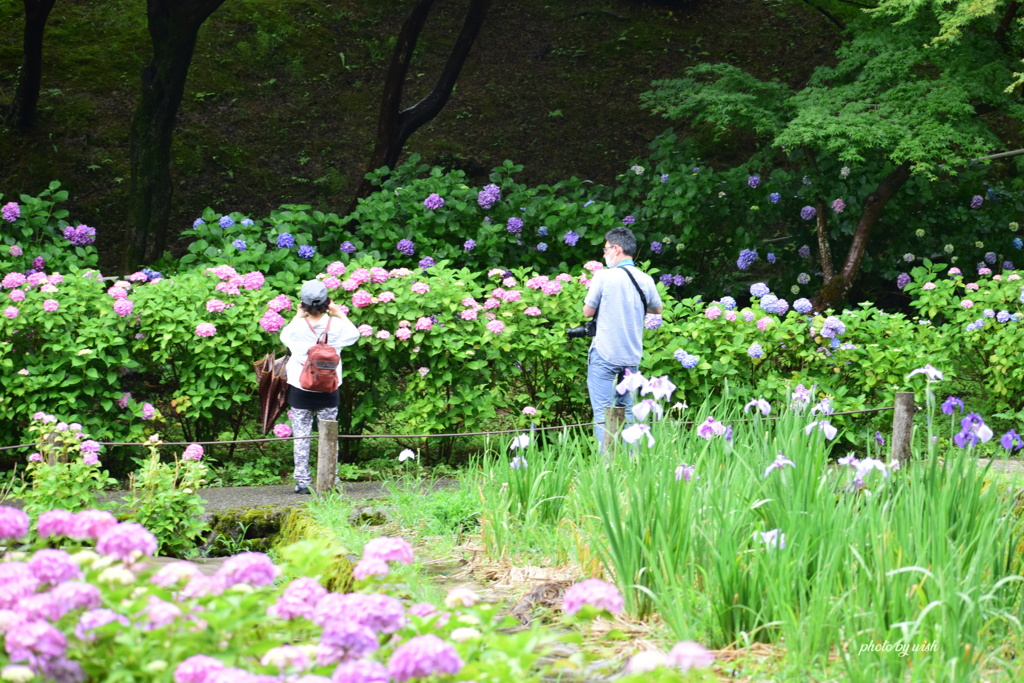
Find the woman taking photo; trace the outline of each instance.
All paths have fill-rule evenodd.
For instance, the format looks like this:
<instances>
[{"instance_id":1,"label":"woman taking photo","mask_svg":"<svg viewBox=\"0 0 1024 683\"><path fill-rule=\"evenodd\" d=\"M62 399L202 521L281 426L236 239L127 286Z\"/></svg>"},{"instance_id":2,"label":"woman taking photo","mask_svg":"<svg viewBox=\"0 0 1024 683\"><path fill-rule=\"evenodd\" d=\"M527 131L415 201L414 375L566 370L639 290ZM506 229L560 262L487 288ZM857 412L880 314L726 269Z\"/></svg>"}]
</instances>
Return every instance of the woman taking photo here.
<instances>
[{"instance_id":1,"label":"woman taking photo","mask_svg":"<svg viewBox=\"0 0 1024 683\"><path fill-rule=\"evenodd\" d=\"M288 401L294 436L293 446L295 494L309 494L311 482L309 467L310 436L315 413L319 424L324 420L337 420L340 390L320 391L303 389L301 379L309 350L326 336L326 343L340 354L341 348L353 344L359 337L357 329L342 311L339 305L330 301L326 287L318 279L304 282L300 292L300 302L294 318L281 331L280 339L290 352L290 359L286 366L287 382L289 386ZM336 369L337 379L336 386L341 384L342 367L339 361Z\"/></svg>"}]
</instances>

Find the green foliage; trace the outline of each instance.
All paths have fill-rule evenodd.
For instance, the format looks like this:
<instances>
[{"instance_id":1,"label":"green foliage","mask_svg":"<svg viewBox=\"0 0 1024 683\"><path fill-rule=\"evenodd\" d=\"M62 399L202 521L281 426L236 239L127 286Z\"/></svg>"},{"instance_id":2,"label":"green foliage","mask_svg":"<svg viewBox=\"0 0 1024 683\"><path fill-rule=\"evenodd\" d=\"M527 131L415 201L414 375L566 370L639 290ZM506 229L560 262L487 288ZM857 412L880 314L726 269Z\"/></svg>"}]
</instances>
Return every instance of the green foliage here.
<instances>
[{"instance_id":1,"label":"green foliage","mask_svg":"<svg viewBox=\"0 0 1024 683\"><path fill-rule=\"evenodd\" d=\"M0 236L0 250L9 269L24 272L32 268L34 259L42 256L48 269L55 271L75 270L93 267L97 264L97 250L92 244L81 246L71 245L63 236L63 230L72 225L66 220L70 212L57 206L68 199L68 191L60 189L61 185L58 181L52 181L46 189L37 196L22 194L15 198L8 197L6 201L18 204L20 209L20 217L5 226ZM14 256L9 249L16 245L24 252L21 256ZM4 203L4 195L0 193L0 203Z\"/></svg>"},{"instance_id":2,"label":"green foliage","mask_svg":"<svg viewBox=\"0 0 1024 683\"><path fill-rule=\"evenodd\" d=\"M158 540L160 553L178 557L185 556L195 548L197 542L210 529L202 517L206 505L198 490L205 482L206 466L198 460L175 458L173 463L161 462L159 452L160 439L155 435L144 442L151 452L147 459L138 461L139 468L130 479L130 498L124 499L131 519L144 525Z\"/></svg>"},{"instance_id":3,"label":"green foliage","mask_svg":"<svg viewBox=\"0 0 1024 683\"><path fill-rule=\"evenodd\" d=\"M59 421L52 415L40 413L34 417L27 432L34 437L37 450L29 459L23 480L13 488L12 493L22 501L25 512L34 517L43 512L55 509L77 512L88 509L109 509L111 504L98 502L106 486L116 483L101 467L97 459L86 455L91 452L88 446L83 451L82 444L86 440L78 425ZM98 452L99 446L95 444L93 453Z\"/></svg>"}]
</instances>

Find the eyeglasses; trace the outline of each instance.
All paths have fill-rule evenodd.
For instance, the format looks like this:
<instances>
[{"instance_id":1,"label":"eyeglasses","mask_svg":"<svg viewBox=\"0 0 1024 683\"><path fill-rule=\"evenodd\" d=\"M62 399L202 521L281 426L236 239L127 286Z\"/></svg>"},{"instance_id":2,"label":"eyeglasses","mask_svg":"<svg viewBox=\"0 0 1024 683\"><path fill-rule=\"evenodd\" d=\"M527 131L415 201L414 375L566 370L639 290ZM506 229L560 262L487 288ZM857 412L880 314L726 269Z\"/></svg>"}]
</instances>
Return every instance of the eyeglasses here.
<instances>
[{"instance_id":1,"label":"eyeglasses","mask_svg":"<svg viewBox=\"0 0 1024 683\"><path fill-rule=\"evenodd\" d=\"M606 252L613 249L619 245L605 245L603 251Z\"/></svg>"}]
</instances>

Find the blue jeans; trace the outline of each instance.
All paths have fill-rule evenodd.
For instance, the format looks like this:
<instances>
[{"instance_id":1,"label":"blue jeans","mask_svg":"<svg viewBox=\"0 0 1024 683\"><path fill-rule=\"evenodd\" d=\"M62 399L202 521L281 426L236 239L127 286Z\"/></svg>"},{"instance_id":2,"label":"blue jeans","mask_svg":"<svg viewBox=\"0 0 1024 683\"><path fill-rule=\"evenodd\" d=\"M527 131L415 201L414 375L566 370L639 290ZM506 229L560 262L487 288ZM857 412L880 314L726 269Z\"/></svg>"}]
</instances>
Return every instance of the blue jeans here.
<instances>
[{"instance_id":1,"label":"blue jeans","mask_svg":"<svg viewBox=\"0 0 1024 683\"><path fill-rule=\"evenodd\" d=\"M615 365L604 360L592 347L589 352L587 382L595 423L594 432L598 445L599 451L603 453L605 431L604 426L606 409L614 405L626 407L626 422L632 422L632 393L618 394L615 387L624 377L626 369L637 373L637 366Z\"/></svg>"}]
</instances>

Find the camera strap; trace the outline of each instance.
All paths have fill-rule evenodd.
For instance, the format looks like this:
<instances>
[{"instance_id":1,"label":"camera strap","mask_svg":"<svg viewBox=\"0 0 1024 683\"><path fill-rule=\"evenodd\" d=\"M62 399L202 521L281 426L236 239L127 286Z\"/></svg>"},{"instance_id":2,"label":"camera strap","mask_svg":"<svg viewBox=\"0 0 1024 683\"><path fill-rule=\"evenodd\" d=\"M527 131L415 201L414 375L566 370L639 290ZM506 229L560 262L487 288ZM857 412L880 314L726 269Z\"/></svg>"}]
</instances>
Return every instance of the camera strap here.
<instances>
[{"instance_id":1,"label":"camera strap","mask_svg":"<svg viewBox=\"0 0 1024 683\"><path fill-rule=\"evenodd\" d=\"M642 313L642 317L645 317L647 313L648 307L646 298L634 277L630 272L628 266L623 266L621 270L624 270L639 294L643 306Z\"/></svg>"}]
</instances>

